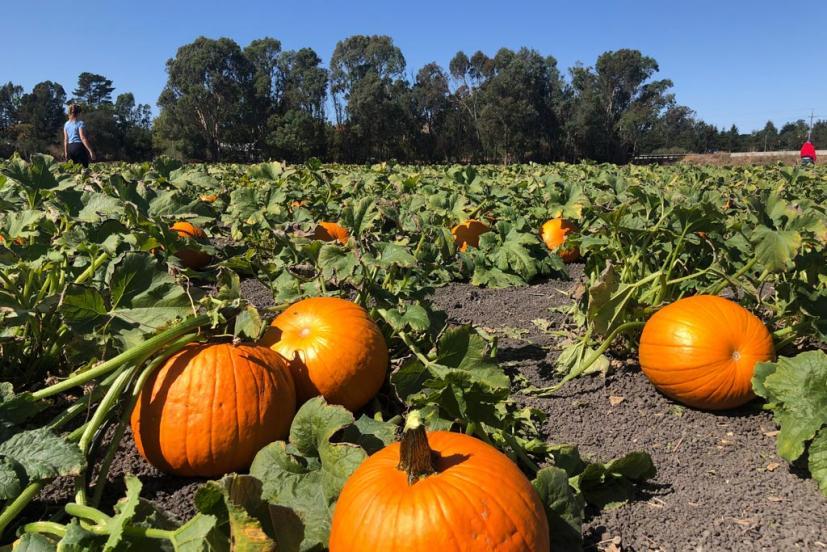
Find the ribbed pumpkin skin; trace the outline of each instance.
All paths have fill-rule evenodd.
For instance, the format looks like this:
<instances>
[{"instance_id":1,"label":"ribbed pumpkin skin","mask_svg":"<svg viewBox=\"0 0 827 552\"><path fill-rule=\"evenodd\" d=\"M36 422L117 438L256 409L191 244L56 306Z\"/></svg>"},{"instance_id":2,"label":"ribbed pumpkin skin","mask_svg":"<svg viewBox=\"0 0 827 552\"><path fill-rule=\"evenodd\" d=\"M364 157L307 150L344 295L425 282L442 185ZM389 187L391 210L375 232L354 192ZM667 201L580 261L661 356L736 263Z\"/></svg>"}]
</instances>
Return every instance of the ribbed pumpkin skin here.
<instances>
[{"instance_id":1,"label":"ribbed pumpkin skin","mask_svg":"<svg viewBox=\"0 0 827 552\"><path fill-rule=\"evenodd\" d=\"M176 251L175 256L179 258L184 266L193 270L198 270L203 268L209 264L211 259L210 255L204 252L193 249L186 248ZM203 240L207 238L205 232L200 228L186 221L178 221L172 225L171 230L176 232L180 237L198 240Z\"/></svg>"},{"instance_id":2,"label":"ribbed pumpkin skin","mask_svg":"<svg viewBox=\"0 0 827 552\"><path fill-rule=\"evenodd\" d=\"M348 230L339 224L334 222L320 222L315 229L313 237L314 239L324 241L338 241L340 244L345 245L349 238L349 234Z\"/></svg>"},{"instance_id":3,"label":"ribbed pumpkin skin","mask_svg":"<svg viewBox=\"0 0 827 552\"><path fill-rule=\"evenodd\" d=\"M295 382L298 404L321 394L330 404L339 404L353 411L363 406L374 397L383 384L388 364L388 349L382 333L364 309L351 301L329 297L316 297L297 302L274 319L262 338L261 344L269 347L287 359Z\"/></svg>"},{"instance_id":4,"label":"ribbed pumpkin skin","mask_svg":"<svg viewBox=\"0 0 827 552\"><path fill-rule=\"evenodd\" d=\"M255 345L214 344L210 345L192 344L171 357L147 382L132 413L131 424L137 449L148 461L162 471L182 476L214 477L248 468L258 450L273 441L286 438L296 409L294 384L284 361L268 348Z\"/></svg>"},{"instance_id":5,"label":"ribbed pumpkin skin","mask_svg":"<svg viewBox=\"0 0 827 552\"><path fill-rule=\"evenodd\" d=\"M571 223L561 218L555 218L548 221L542 225L541 232L541 238L550 250L554 250L559 248L558 253L562 260L567 263L575 261L579 258L579 251L575 248L563 249L561 246L565 243L567 235L571 232L575 232L578 228Z\"/></svg>"},{"instance_id":6,"label":"ribbed pumpkin skin","mask_svg":"<svg viewBox=\"0 0 827 552\"><path fill-rule=\"evenodd\" d=\"M400 459L400 443L390 444L363 462L346 482L335 507L329 544L330 552L394 551L399 552L548 552L550 548L549 528L542 503L530 483L510 459L486 443L464 434L437 431L428 433L429 446L437 453L434 465L437 472L409 486L406 473L396 468Z\"/></svg>"},{"instance_id":7,"label":"ribbed pumpkin skin","mask_svg":"<svg viewBox=\"0 0 827 552\"><path fill-rule=\"evenodd\" d=\"M661 309L648 320L643 330L639 348L640 364L644 373L663 394L686 405L700 409L715 410L733 408L744 404L753 398L751 380L756 363L774 359L774 349L771 336L760 319L736 303L717 296L701 295L681 299Z\"/></svg>"},{"instance_id":8,"label":"ribbed pumpkin skin","mask_svg":"<svg viewBox=\"0 0 827 552\"><path fill-rule=\"evenodd\" d=\"M469 219L453 227L451 231L456 244L461 252L465 252L468 247L479 247L479 237L490 230L489 226L479 220Z\"/></svg>"}]
</instances>

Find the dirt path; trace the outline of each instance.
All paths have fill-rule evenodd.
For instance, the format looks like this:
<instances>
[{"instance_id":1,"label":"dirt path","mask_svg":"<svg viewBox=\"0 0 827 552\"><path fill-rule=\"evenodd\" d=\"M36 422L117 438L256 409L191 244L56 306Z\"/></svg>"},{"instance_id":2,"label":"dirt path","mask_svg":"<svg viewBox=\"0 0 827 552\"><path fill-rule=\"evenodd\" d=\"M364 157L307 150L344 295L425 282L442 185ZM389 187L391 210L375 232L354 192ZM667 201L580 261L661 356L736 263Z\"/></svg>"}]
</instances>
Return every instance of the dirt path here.
<instances>
[{"instance_id":1,"label":"dirt path","mask_svg":"<svg viewBox=\"0 0 827 552\"><path fill-rule=\"evenodd\" d=\"M528 401L549 415L545 430L550 441L580 444L581 451L603 460L638 449L651 453L659 473L635 503L590 517L584 529L588 543L598 549L608 549L610 540L619 538L623 550L706 551L729 550L827 550L827 503L812 480L806 480L775 453L775 427L770 416L754 403L732 413L716 414L685 409L657 393L641 373L635 359L618 359L621 367L607 378L586 376L572 382L555 397ZM544 318L553 324L561 318L548 309L571 300L564 293L574 285L566 282L547 282L539 285L501 290L486 290L459 283L437 290L434 300L456 322L471 322L493 330L499 335L499 360L517 367L534 385L547 385L554 380L555 339L541 330L531 321Z\"/></svg>"}]
</instances>

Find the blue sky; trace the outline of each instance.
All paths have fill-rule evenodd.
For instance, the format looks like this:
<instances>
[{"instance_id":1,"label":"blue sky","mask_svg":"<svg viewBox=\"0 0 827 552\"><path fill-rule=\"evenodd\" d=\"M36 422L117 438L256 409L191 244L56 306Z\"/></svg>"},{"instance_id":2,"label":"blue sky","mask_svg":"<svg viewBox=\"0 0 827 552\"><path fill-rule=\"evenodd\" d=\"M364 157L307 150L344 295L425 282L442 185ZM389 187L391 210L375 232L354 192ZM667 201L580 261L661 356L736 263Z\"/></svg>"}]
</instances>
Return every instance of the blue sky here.
<instances>
[{"instance_id":1,"label":"blue sky","mask_svg":"<svg viewBox=\"0 0 827 552\"><path fill-rule=\"evenodd\" d=\"M424 64L435 60L445 67L458 49L470 54L479 49L492 56L499 47L530 47L556 57L561 68L567 68L579 61L591 66L600 52L633 47L658 60L661 78L672 78L678 101L693 108L702 119L719 126L737 125L743 132L761 128L768 119L778 124L809 114L811 108L827 120L827 65L822 28L827 21L827 2L819 0L793 5L767 0L733 0L674 2L593 0L589 2L463 0L372 1L352 0L257 1L245 0L179 0L128 2L124 0L87 0L78 2L27 0L3 3L4 54L0 58L0 82L12 81L28 88L47 78L62 83L70 94L81 71L100 73L113 80L117 91L132 91L140 102L154 105L165 82L165 63L179 47L200 35L216 38L227 35L243 46L258 37L273 36L281 41L285 50L311 46L327 62L338 40L354 34L388 34L404 52L410 76Z\"/></svg>"}]
</instances>

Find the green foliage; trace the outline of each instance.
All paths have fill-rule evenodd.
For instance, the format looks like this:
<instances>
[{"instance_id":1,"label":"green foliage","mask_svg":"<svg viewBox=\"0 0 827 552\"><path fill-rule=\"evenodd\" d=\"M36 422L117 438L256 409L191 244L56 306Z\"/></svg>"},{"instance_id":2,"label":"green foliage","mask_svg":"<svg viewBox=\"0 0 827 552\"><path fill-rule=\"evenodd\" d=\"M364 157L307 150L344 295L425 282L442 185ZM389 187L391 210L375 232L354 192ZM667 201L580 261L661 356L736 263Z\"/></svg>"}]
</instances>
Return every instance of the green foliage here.
<instances>
[{"instance_id":1,"label":"green foliage","mask_svg":"<svg viewBox=\"0 0 827 552\"><path fill-rule=\"evenodd\" d=\"M301 550L314 550L324 547L328 539L333 506L346 480L368 454L360 443L378 439L383 447L395 437L392 428L382 424L370 423L356 424L352 414L342 407L328 405L320 396L304 404L296 414L291 427L289 442L278 441L267 446L258 453L250 469L250 474L262 482L262 497L270 504L287 508L293 511L300 521L302 529L299 533L303 535ZM347 441L331 442L333 435L345 429Z\"/></svg>"},{"instance_id":2,"label":"green foliage","mask_svg":"<svg viewBox=\"0 0 827 552\"><path fill-rule=\"evenodd\" d=\"M794 462L807 452L809 471L827 497L827 355L822 351L808 351L791 358L782 356L776 361L756 364L753 386L755 393L767 401L764 409L771 410L780 429L777 439L778 455L790 462Z\"/></svg>"}]
</instances>

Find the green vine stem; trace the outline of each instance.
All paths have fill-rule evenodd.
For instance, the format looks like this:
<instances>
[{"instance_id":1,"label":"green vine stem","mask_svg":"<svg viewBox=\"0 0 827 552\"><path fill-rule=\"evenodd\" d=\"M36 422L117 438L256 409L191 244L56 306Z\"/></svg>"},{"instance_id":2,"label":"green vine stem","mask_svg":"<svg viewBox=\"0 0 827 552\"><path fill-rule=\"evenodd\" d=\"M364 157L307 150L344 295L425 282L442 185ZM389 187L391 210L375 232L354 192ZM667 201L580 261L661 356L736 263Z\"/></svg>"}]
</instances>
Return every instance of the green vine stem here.
<instances>
[{"instance_id":1,"label":"green vine stem","mask_svg":"<svg viewBox=\"0 0 827 552\"><path fill-rule=\"evenodd\" d=\"M131 414L138 400L140 393L149 377L171 356L177 353L197 338L197 334L188 334L168 346L162 354L153 359L135 380L129 400L120 416L119 421L105 454L99 465L99 471L95 483L93 496L90 504L96 507L100 503L106 483L109 470Z\"/></svg>"},{"instance_id":2,"label":"green vine stem","mask_svg":"<svg viewBox=\"0 0 827 552\"><path fill-rule=\"evenodd\" d=\"M36 522L30 523L23 526L23 532L30 533L43 533L61 537L65 536L67 530L66 526L55 522L43 521Z\"/></svg>"},{"instance_id":3,"label":"green vine stem","mask_svg":"<svg viewBox=\"0 0 827 552\"><path fill-rule=\"evenodd\" d=\"M108 373L119 367L150 356L165 344L210 322L210 318L207 314L190 318L175 326L164 331L149 339L139 346L134 347L91 369L48 387L35 392L31 395L36 399L42 399L55 395Z\"/></svg>"},{"instance_id":4,"label":"green vine stem","mask_svg":"<svg viewBox=\"0 0 827 552\"><path fill-rule=\"evenodd\" d=\"M13 521L40 491L44 487L44 482L38 481L29 484L13 501L6 506L0 515L0 535L1 537L5 529L11 521Z\"/></svg>"},{"instance_id":5,"label":"green vine stem","mask_svg":"<svg viewBox=\"0 0 827 552\"><path fill-rule=\"evenodd\" d=\"M596 350L558 383L554 385L532 391L530 394L541 397L546 397L550 396L560 389L568 382L584 373L608 348L617 336L626 331L641 328L645 325L645 322L628 322L619 326L608 335L597 350Z\"/></svg>"},{"instance_id":6,"label":"green vine stem","mask_svg":"<svg viewBox=\"0 0 827 552\"><path fill-rule=\"evenodd\" d=\"M79 441L78 445L83 455L88 457L92 439L101 426L112 408L117 402L130 379L134 376L136 368L132 368L121 373L109 389L96 410L86 427ZM82 505L86 504L86 479L84 473L76 477L76 502Z\"/></svg>"},{"instance_id":7,"label":"green vine stem","mask_svg":"<svg viewBox=\"0 0 827 552\"><path fill-rule=\"evenodd\" d=\"M104 252L94 259L90 265L75 279L74 284L81 284L93 276L98 269L109 257L108 253Z\"/></svg>"},{"instance_id":8,"label":"green vine stem","mask_svg":"<svg viewBox=\"0 0 827 552\"><path fill-rule=\"evenodd\" d=\"M731 276L725 276L718 282L711 285L699 293L700 294L718 295L727 285L737 285L737 280L751 270L758 260L757 255L749 261L739 270Z\"/></svg>"}]
</instances>

